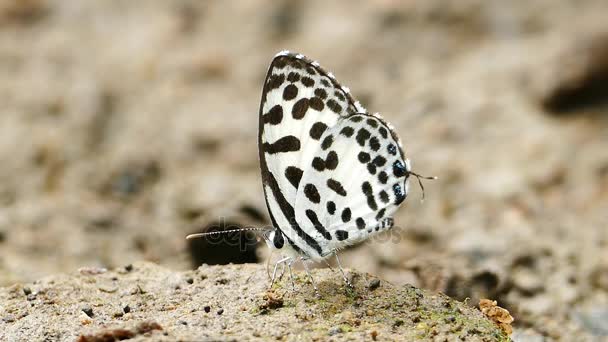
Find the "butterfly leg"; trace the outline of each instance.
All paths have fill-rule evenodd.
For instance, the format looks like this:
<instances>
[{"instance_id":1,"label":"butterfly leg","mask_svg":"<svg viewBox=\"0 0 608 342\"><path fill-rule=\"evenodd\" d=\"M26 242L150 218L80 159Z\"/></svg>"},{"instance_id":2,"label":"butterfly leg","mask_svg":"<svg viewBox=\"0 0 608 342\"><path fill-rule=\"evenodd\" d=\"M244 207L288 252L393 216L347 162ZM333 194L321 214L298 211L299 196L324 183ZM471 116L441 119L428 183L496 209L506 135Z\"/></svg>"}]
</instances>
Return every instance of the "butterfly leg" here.
<instances>
[{"instance_id":1,"label":"butterfly leg","mask_svg":"<svg viewBox=\"0 0 608 342\"><path fill-rule=\"evenodd\" d=\"M286 263L287 265L288 271L289 269L290 279L292 284L292 288L294 292L296 291L295 280L292 269L292 265L294 261L293 259Z\"/></svg>"},{"instance_id":2,"label":"butterfly leg","mask_svg":"<svg viewBox=\"0 0 608 342\"><path fill-rule=\"evenodd\" d=\"M346 284L349 288L353 289L354 287L350 281L348 279L342 267L337 251L334 251L334 255L337 262L338 267Z\"/></svg>"},{"instance_id":3,"label":"butterfly leg","mask_svg":"<svg viewBox=\"0 0 608 342\"><path fill-rule=\"evenodd\" d=\"M275 264L271 279L271 282L269 288L272 288L276 279L277 269L280 263L281 264L282 264L291 259L290 257L285 257L285 258L278 260Z\"/></svg>"},{"instance_id":4,"label":"butterfly leg","mask_svg":"<svg viewBox=\"0 0 608 342\"><path fill-rule=\"evenodd\" d=\"M313 287L315 294L318 297L320 297L320 294L313 277L312 276L310 272L307 264L305 259L301 258L300 259L309 278Z\"/></svg>"}]
</instances>

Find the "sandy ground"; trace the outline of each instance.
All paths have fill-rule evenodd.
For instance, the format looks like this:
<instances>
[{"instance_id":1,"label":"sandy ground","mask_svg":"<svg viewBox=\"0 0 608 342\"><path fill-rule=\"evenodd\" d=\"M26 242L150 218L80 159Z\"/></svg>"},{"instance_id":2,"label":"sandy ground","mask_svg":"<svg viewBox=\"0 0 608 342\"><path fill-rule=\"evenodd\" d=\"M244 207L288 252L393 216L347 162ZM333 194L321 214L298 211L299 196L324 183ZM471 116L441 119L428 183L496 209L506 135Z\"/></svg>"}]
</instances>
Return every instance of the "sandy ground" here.
<instances>
[{"instance_id":1,"label":"sandy ground","mask_svg":"<svg viewBox=\"0 0 608 342\"><path fill-rule=\"evenodd\" d=\"M203 263L265 261L267 250L249 246L245 257L228 248L206 249L203 242L186 243L184 236L224 220L242 225L268 225L259 176L256 141L259 99L263 77L272 56L283 48L303 52L333 72L372 111L378 111L395 126L416 172L441 177L426 184L426 201L421 203L417 187L395 217L397 230L343 253L343 263L357 271L372 273L397 285L410 284L474 303L481 297L495 298L516 317L516 334L520 340L600 340L608 335L608 93L608 27L605 0L562 1L542 0L509 2L470 0L447 3L443 1L290 2L106 1L0 1L0 285L6 286L84 267L117 267L141 260L153 261L175 270L189 270Z\"/></svg>"}]
</instances>

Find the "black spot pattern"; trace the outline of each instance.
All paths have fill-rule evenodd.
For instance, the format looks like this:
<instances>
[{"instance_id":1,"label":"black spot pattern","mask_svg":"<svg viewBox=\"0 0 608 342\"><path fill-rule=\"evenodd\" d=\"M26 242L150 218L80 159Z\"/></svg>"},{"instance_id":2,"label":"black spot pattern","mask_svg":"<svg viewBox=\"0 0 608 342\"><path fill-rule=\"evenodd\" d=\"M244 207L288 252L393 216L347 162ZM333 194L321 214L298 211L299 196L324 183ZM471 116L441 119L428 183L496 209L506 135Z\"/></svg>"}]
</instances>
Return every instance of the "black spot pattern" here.
<instances>
[{"instance_id":1,"label":"black spot pattern","mask_svg":"<svg viewBox=\"0 0 608 342\"><path fill-rule=\"evenodd\" d=\"M378 141L377 137L372 137L369 141L369 145L372 150L376 152L380 149L381 146L379 140Z\"/></svg>"},{"instance_id":2,"label":"black spot pattern","mask_svg":"<svg viewBox=\"0 0 608 342\"><path fill-rule=\"evenodd\" d=\"M356 116L352 116L351 115L350 120L353 122L357 123L362 121L363 119L364 118L360 115L354 115Z\"/></svg>"},{"instance_id":3,"label":"black spot pattern","mask_svg":"<svg viewBox=\"0 0 608 342\"><path fill-rule=\"evenodd\" d=\"M375 120L371 118L368 118L366 121L366 123L370 126L374 128L377 128L378 126L378 122Z\"/></svg>"},{"instance_id":4,"label":"black spot pattern","mask_svg":"<svg viewBox=\"0 0 608 342\"><path fill-rule=\"evenodd\" d=\"M324 138L322 144L321 143L321 147L323 150L327 150L330 146L331 147L334 141L333 136L334 135L328 135L328 136Z\"/></svg>"},{"instance_id":5,"label":"black spot pattern","mask_svg":"<svg viewBox=\"0 0 608 342\"><path fill-rule=\"evenodd\" d=\"M382 190L379 194L380 200L384 203L388 203L390 199L388 193L386 191Z\"/></svg>"},{"instance_id":6,"label":"black spot pattern","mask_svg":"<svg viewBox=\"0 0 608 342\"><path fill-rule=\"evenodd\" d=\"M375 220L379 220L384 217L384 216L386 209L384 208L379 211L378 212L375 218L377 219Z\"/></svg>"},{"instance_id":7,"label":"black spot pattern","mask_svg":"<svg viewBox=\"0 0 608 342\"><path fill-rule=\"evenodd\" d=\"M365 227L365 221L360 217L356 219L356 224L358 229L364 229Z\"/></svg>"},{"instance_id":8,"label":"black spot pattern","mask_svg":"<svg viewBox=\"0 0 608 342\"><path fill-rule=\"evenodd\" d=\"M326 207L327 205L327 210L330 215L334 215L334 214L336 210L336 206L334 202L332 201L328 201Z\"/></svg>"},{"instance_id":9,"label":"black spot pattern","mask_svg":"<svg viewBox=\"0 0 608 342\"><path fill-rule=\"evenodd\" d=\"M362 190L365 195L367 198L367 203L370 208L374 211L378 209L377 204L375 200L372 187L370 183L366 181L362 185Z\"/></svg>"},{"instance_id":10,"label":"black spot pattern","mask_svg":"<svg viewBox=\"0 0 608 342\"><path fill-rule=\"evenodd\" d=\"M302 119L305 115L309 107L309 100L306 98L302 98L296 102L292 108L292 117L297 120L298 120Z\"/></svg>"},{"instance_id":11,"label":"black spot pattern","mask_svg":"<svg viewBox=\"0 0 608 342\"><path fill-rule=\"evenodd\" d=\"M364 128L361 128L357 133L356 140L359 144L359 145L363 147L365 144L366 140L370 138L371 135L369 131Z\"/></svg>"},{"instance_id":12,"label":"black spot pattern","mask_svg":"<svg viewBox=\"0 0 608 342\"><path fill-rule=\"evenodd\" d=\"M327 180L327 184L328 188L329 188L338 194L342 196L346 196L347 194L346 190L345 190L340 182L331 178Z\"/></svg>"},{"instance_id":13,"label":"black spot pattern","mask_svg":"<svg viewBox=\"0 0 608 342\"><path fill-rule=\"evenodd\" d=\"M381 171L378 175L378 179L381 184L386 184L388 180L388 176L386 172L385 171Z\"/></svg>"},{"instance_id":14,"label":"black spot pattern","mask_svg":"<svg viewBox=\"0 0 608 342\"><path fill-rule=\"evenodd\" d=\"M384 139L386 139L388 137L388 133L386 129L387 128L381 127L379 128L379 132Z\"/></svg>"},{"instance_id":15,"label":"black spot pattern","mask_svg":"<svg viewBox=\"0 0 608 342\"><path fill-rule=\"evenodd\" d=\"M389 144L387 147L387 149L388 153L392 155L396 155L397 154L397 150L395 145L393 144Z\"/></svg>"},{"instance_id":16,"label":"black spot pattern","mask_svg":"<svg viewBox=\"0 0 608 342\"><path fill-rule=\"evenodd\" d=\"M362 163L366 163L370 161L371 159L370 155L368 153L361 151L358 155L358 160Z\"/></svg>"},{"instance_id":17,"label":"black spot pattern","mask_svg":"<svg viewBox=\"0 0 608 342\"><path fill-rule=\"evenodd\" d=\"M339 162L337 153L334 151L330 151L327 156L325 161L326 167L326 168L330 170L334 170L338 165Z\"/></svg>"},{"instance_id":18,"label":"black spot pattern","mask_svg":"<svg viewBox=\"0 0 608 342\"><path fill-rule=\"evenodd\" d=\"M386 158L380 155L378 155L373 159L372 163L377 166L380 167L384 166L386 163Z\"/></svg>"},{"instance_id":19,"label":"black spot pattern","mask_svg":"<svg viewBox=\"0 0 608 342\"><path fill-rule=\"evenodd\" d=\"M343 110L342 106L332 99L331 99L327 101L327 105L329 109L338 114L339 113Z\"/></svg>"},{"instance_id":20,"label":"black spot pattern","mask_svg":"<svg viewBox=\"0 0 608 342\"><path fill-rule=\"evenodd\" d=\"M313 79L309 77L305 76L307 77L302 77L301 81L304 86L308 87L312 87L314 84L315 83Z\"/></svg>"},{"instance_id":21,"label":"black spot pattern","mask_svg":"<svg viewBox=\"0 0 608 342\"><path fill-rule=\"evenodd\" d=\"M323 101L318 97L314 97L309 100L309 107L313 109L318 111L322 111L323 110L325 105Z\"/></svg>"},{"instance_id":22,"label":"black spot pattern","mask_svg":"<svg viewBox=\"0 0 608 342\"><path fill-rule=\"evenodd\" d=\"M341 129L340 133L348 138L350 138L354 133L354 129L351 127L347 126Z\"/></svg>"},{"instance_id":23,"label":"black spot pattern","mask_svg":"<svg viewBox=\"0 0 608 342\"><path fill-rule=\"evenodd\" d=\"M326 90L325 90L321 88L317 88L316 90L315 88L314 94L318 97L324 100L326 99L328 95L327 94Z\"/></svg>"},{"instance_id":24,"label":"black spot pattern","mask_svg":"<svg viewBox=\"0 0 608 342\"><path fill-rule=\"evenodd\" d=\"M345 98L341 91L336 90L334 93L335 96L341 101L345 101Z\"/></svg>"},{"instance_id":25,"label":"black spot pattern","mask_svg":"<svg viewBox=\"0 0 608 342\"><path fill-rule=\"evenodd\" d=\"M308 183L304 188L304 192L306 196L311 202L316 204L320 203L320 196L318 191L315 185Z\"/></svg>"},{"instance_id":26,"label":"black spot pattern","mask_svg":"<svg viewBox=\"0 0 608 342\"><path fill-rule=\"evenodd\" d=\"M270 154L298 151L300 148L300 140L294 136L286 136L282 138L271 144L269 143L264 143L263 146L264 151Z\"/></svg>"},{"instance_id":27,"label":"black spot pattern","mask_svg":"<svg viewBox=\"0 0 608 342\"><path fill-rule=\"evenodd\" d=\"M315 75L316 73L315 69L313 67L309 66L307 66L306 69L307 73L311 75Z\"/></svg>"},{"instance_id":28,"label":"black spot pattern","mask_svg":"<svg viewBox=\"0 0 608 342\"><path fill-rule=\"evenodd\" d=\"M280 69L284 68L287 64L288 57L280 57L276 59L274 65L275 68Z\"/></svg>"},{"instance_id":29,"label":"black spot pattern","mask_svg":"<svg viewBox=\"0 0 608 342\"><path fill-rule=\"evenodd\" d=\"M289 84L284 88L283 95L283 99L286 100L290 100L294 99L297 95L298 93L298 89L295 85L291 84Z\"/></svg>"},{"instance_id":30,"label":"black spot pattern","mask_svg":"<svg viewBox=\"0 0 608 342\"><path fill-rule=\"evenodd\" d=\"M327 128L326 124L322 122L317 122L312 125L312 126L310 130L310 136L315 140L319 140L322 135Z\"/></svg>"},{"instance_id":31,"label":"black spot pattern","mask_svg":"<svg viewBox=\"0 0 608 342\"><path fill-rule=\"evenodd\" d=\"M398 177L402 177L406 175L406 171L405 167L401 161L399 160L398 160L393 163L393 172L394 176Z\"/></svg>"},{"instance_id":32,"label":"black spot pattern","mask_svg":"<svg viewBox=\"0 0 608 342\"><path fill-rule=\"evenodd\" d=\"M374 164L370 163L368 165L367 163L367 168L368 172L372 175L375 175L377 171L376 166Z\"/></svg>"},{"instance_id":33,"label":"black spot pattern","mask_svg":"<svg viewBox=\"0 0 608 342\"><path fill-rule=\"evenodd\" d=\"M285 81L285 75L283 74L277 74L270 76L268 79L268 91L279 88Z\"/></svg>"},{"instance_id":34,"label":"black spot pattern","mask_svg":"<svg viewBox=\"0 0 608 342\"><path fill-rule=\"evenodd\" d=\"M350 208L346 207L348 208L343 209L341 216L343 223L346 223L350 221L351 220L351 216L352 214Z\"/></svg>"},{"instance_id":35,"label":"black spot pattern","mask_svg":"<svg viewBox=\"0 0 608 342\"><path fill-rule=\"evenodd\" d=\"M281 123L283 116L283 110L281 105L276 105L270 109L269 112L263 115L263 120L264 124L269 123L272 125L276 125L280 123Z\"/></svg>"},{"instance_id":36,"label":"black spot pattern","mask_svg":"<svg viewBox=\"0 0 608 342\"><path fill-rule=\"evenodd\" d=\"M398 205L401 203L402 203L406 196L405 195L400 184L397 183L393 185L393 191L395 195L395 204Z\"/></svg>"},{"instance_id":37,"label":"black spot pattern","mask_svg":"<svg viewBox=\"0 0 608 342\"><path fill-rule=\"evenodd\" d=\"M321 172L325 170L326 167L325 160L319 157L314 157L311 166L316 170Z\"/></svg>"},{"instance_id":38,"label":"black spot pattern","mask_svg":"<svg viewBox=\"0 0 608 342\"><path fill-rule=\"evenodd\" d=\"M322 84L326 87L330 87L330 83L326 78L322 78L321 81Z\"/></svg>"},{"instance_id":39,"label":"black spot pattern","mask_svg":"<svg viewBox=\"0 0 608 342\"><path fill-rule=\"evenodd\" d=\"M348 239L349 235L348 231L342 230L336 230L335 235L337 240L339 241L343 241L347 239Z\"/></svg>"},{"instance_id":40,"label":"black spot pattern","mask_svg":"<svg viewBox=\"0 0 608 342\"><path fill-rule=\"evenodd\" d=\"M294 83L300 80L300 75L298 73L294 72L290 72L287 77L287 80L290 82Z\"/></svg>"},{"instance_id":41,"label":"black spot pattern","mask_svg":"<svg viewBox=\"0 0 608 342\"><path fill-rule=\"evenodd\" d=\"M325 239L329 240L333 239L331 235L320 222L316 214L313 210L308 209L305 213L308 218L314 226L317 231L322 234L322 235Z\"/></svg>"},{"instance_id":42,"label":"black spot pattern","mask_svg":"<svg viewBox=\"0 0 608 342\"><path fill-rule=\"evenodd\" d=\"M303 174L302 170L296 167L292 166L288 166L285 170L285 176L290 183L297 189L298 187Z\"/></svg>"}]
</instances>

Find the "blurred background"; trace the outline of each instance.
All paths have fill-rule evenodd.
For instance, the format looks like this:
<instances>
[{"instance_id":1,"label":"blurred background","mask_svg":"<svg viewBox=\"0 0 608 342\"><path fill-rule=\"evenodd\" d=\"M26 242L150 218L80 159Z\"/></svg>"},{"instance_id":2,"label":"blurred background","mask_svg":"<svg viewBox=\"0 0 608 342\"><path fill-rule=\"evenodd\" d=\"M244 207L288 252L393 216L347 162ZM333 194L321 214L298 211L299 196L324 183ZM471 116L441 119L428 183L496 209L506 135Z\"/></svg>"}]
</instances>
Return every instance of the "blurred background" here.
<instances>
[{"instance_id":1,"label":"blurred background","mask_svg":"<svg viewBox=\"0 0 608 342\"><path fill-rule=\"evenodd\" d=\"M30 281L58 272L70 272L85 266L115 267L146 259L176 269L190 269L203 263L264 262L268 254L265 245L215 248L202 240L186 241L184 236L211 226L269 225L262 192L257 153L257 117L263 78L273 55L284 48L305 54L333 72L370 111L378 111L395 126L416 172L440 178L426 183L426 201L421 204L417 185L395 218L398 228L388 241L367 242L342 254L344 266L373 273L397 284L409 283L476 304L481 296L496 299L516 317L516 336L574 341L608 335L608 8L606 0L460 1L228 1L89 1L1 0L0 5L0 286Z\"/></svg>"}]
</instances>

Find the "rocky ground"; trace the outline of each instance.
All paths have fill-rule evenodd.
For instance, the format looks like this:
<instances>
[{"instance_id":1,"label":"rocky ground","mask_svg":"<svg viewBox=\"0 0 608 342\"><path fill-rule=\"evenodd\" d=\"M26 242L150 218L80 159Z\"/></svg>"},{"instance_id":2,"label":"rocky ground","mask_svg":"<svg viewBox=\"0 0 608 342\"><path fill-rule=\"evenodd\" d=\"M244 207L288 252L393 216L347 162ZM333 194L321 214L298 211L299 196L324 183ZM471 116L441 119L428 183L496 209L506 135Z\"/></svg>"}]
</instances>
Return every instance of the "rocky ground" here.
<instances>
[{"instance_id":1,"label":"rocky ground","mask_svg":"<svg viewBox=\"0 0 608 342\"><path fill-rule=\"evenodd\" d=\"M399 287L409 284L474 304L484 297L495 299L516 317L514 339L524 341L561 340L600 340L608 337L608 95L608 25L604 17L608 7L604 0L560 1L391 1L339 2L249 1L245 2L155 1L0 1L0 285L5 296L22 284L85 267L117 268L141 260L153 261L173 270L186 272L205 263L263 263L268 255L264 246L212 245L200 240L186 241L184 235L212 226L268 225L257 161L257 117L262 80L274 53L287 49L303 52L333 72L372 111L380 111L396 128L416 172L439 176L439 180L426 183L426 200L422 204L416 187L395 218L397 227L389 233L343 253L343 263L354 270L370 273ZM145 318L172 333L171 323L160 316ZM0 317L14 317L13 326L28 318L1 311Z\"/></svg>"},{"instance_id":2,"label":"rocky ground","mask_svg":"<svg viewBox=\"0 0 608 342\"><path fill-rule=\"evenodd\" d=\"M47 339L89 342L125 339L167 341L264 340L308 341L315 340L351 341L356 340L426 340L507 341L508 337L479 311L442 295L417 289L410 285L398 286L382 281L368 274L350 273L354 289L347 288L339 275L328 270L316 270L313 275L318 283L320 299L316 297L310 284L305 281L306 273L296 274L297 292L293 291L287 276L269 292L266 272L262 265L203 266L194 271L176 272L148 263L137 263L108 272L98 269L81 270L79 274L51 276L30 284L16 285L0 290L0 296L5 315L0 323L0 339L6 341Z\"/></svg>"}]
</instances>

